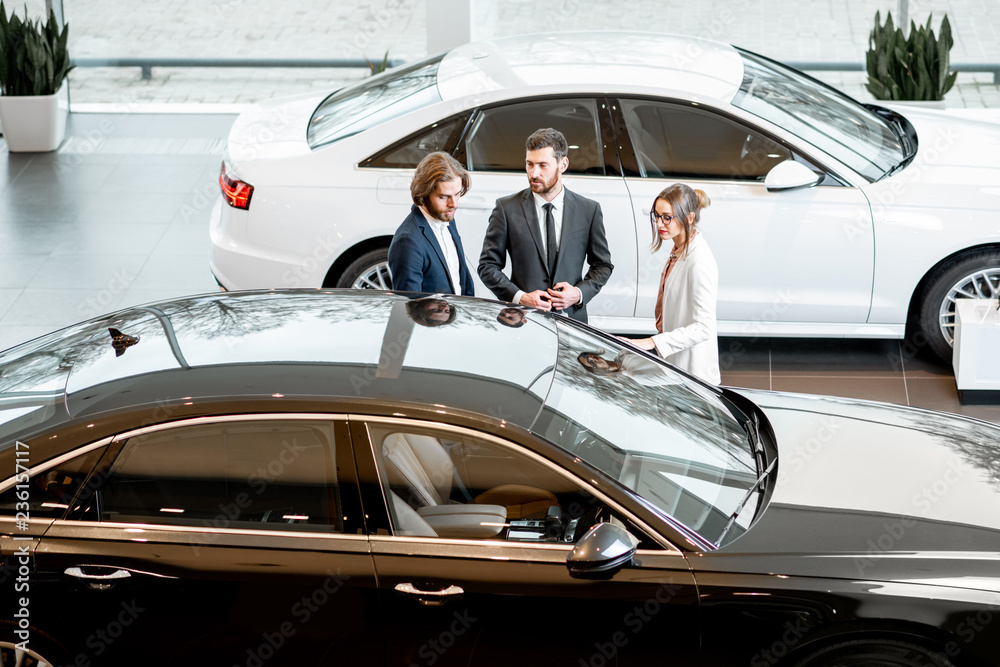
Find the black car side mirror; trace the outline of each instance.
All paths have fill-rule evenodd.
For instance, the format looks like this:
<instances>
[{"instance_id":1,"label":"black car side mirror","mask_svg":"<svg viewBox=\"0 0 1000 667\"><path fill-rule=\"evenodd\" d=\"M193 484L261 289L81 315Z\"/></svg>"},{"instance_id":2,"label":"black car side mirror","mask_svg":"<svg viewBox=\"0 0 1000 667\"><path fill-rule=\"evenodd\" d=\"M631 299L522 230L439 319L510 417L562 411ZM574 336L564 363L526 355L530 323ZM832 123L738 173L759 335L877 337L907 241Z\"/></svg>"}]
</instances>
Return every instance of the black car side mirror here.
<instances>
[{"instance_id":1,"label":"black car side mirror","mask_svg":"<svg viewBox=\"0 0 1000 667\"><path fill-rule=\"evenodd\" d=\"M575 578L588 579L608 579L631 561L638 547L638 540L621 527L610 523L599 523L588 530L578 542L567 558L567 565L570 575Z\"/></svg>"}]
</instances>

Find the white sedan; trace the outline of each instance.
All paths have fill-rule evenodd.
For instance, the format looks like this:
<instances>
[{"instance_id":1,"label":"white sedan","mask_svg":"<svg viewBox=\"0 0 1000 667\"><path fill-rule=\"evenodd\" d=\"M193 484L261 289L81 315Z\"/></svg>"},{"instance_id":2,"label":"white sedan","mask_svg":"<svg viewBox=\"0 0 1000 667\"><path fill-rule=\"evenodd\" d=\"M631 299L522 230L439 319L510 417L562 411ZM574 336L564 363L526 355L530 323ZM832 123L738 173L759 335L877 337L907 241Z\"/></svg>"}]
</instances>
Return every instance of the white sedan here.
<instances>
[{"instance_id":1,"label":"white sedan","mask_svg":"<svg viewBox=\"0 0 1000 667\"><path fill-rule=\"evenodd\" d=\"M487 220L497 198L525 188L524 141L536 128L553 127L566 134L570 148L566 187L601 202L615 269L609 282L589 307L591 324L617 333L645 333L653 330L653 309L665 253L651 254L650 206L659 191L677 180L705 190L714 201L700 223L720 266L719 334L741 336L904 337L943 359L951 359L955 297L995 298L1000 290L1000 124L953 118L946 112L865 106L800 72L739 48L692 38L644 33L599 32L534 35L470 44L325 95L309 95L258 103L234 122L220 177L222 193L211 221L211 268L223 289L341 286L388 288L392 284L385 263L390 238L409 211L411 170L428 151L449 151L472 172L472 185L456 216L470 266L476 267ZM493 297L477 279L477 296Z\"/></svg>"}]
</instances>

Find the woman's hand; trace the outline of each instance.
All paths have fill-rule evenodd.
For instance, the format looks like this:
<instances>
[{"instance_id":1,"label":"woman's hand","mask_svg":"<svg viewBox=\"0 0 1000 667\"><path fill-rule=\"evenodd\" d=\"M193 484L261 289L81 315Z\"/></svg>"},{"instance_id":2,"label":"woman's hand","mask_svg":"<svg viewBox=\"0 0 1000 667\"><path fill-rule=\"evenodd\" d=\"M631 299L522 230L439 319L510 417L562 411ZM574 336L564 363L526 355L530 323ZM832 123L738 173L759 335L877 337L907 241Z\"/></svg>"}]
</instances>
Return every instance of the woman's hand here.
<instances>
[{"instance_id":1,"label":"woman's hand","mask_svg":"<svg viewBox=\"0 0 1000 667\"><path fill-rule=\"evenodd\" d=\"M650 351L655 349L655 345L652 338L633 339L619 336L620 339L626 342L636 346L644 350Z\"/></svg>"}]
</instances>

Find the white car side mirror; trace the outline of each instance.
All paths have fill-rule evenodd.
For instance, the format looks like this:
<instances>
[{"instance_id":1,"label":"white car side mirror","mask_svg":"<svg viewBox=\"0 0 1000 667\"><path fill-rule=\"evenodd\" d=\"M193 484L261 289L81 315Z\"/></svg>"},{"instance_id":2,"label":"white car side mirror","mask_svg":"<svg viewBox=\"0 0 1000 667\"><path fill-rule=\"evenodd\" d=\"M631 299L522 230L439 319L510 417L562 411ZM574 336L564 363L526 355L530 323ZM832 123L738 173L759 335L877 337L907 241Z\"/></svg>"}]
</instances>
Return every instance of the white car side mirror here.
<instances>
[{"instance_id":1,"label":"white car side mirror","mask_svg":"<svg viewBox=\"0 0 1000 667\"><path fill-rule=\"evenodd\" d=\"M800 188L813 187L823 178L804 165L789 159L778 164L770 170L765 179L764 184L769 192L775 192Z\"/></svg>"}]
</instances>

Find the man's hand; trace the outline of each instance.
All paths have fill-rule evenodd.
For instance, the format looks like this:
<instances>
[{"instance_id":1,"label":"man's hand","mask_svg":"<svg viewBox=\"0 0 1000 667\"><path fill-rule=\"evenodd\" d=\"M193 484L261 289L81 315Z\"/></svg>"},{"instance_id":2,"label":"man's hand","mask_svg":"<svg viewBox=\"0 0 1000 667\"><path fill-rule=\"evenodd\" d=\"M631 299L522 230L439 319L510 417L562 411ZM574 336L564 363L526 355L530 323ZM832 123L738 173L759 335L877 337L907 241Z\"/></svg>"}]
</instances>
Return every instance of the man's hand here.
<instances>
[{"instance_id":1,"label":"man's hand","mask_svg":"<svg viewBox=\"0 0 1000 667\"><path fill-rule=\"evenodd\" d=\"M520 304L523 305L536 308L545 311L549 311L552 309L551 300L546 291L540 290L524 293L520 299Z\"/></svg>"},{"instance_id":2,"label":"man's hand","mask_svg":"<svg viewBox=\"0 0 1000 667\"><path fill-rule=\"evenodd\" d=\"M559 282L551 288L546 291L550 299L553 310L564 310L581 302L582 300L582 292L574 286L566 282Z\"/></svg>"}]
</instances>

